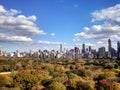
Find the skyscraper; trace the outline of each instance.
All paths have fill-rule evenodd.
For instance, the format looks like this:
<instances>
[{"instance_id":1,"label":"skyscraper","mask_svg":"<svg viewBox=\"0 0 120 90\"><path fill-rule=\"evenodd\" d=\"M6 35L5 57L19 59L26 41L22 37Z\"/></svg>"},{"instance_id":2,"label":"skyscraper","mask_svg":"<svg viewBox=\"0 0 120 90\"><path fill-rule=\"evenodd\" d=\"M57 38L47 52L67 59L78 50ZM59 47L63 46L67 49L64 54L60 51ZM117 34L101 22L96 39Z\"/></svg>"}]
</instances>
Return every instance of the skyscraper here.
<instances>
[{"instance_id":1,"label":"skyscraper","mask_svg":"<svg viewBox=\"0 0 120 90\"><path fill-rule=\"evenodd\" d=\"M106 57L105 52L105 47L101 47L100 49L99 47L99 58L105 58Z\"/></svg>"},{"instance_id":2,"label":"skyscraper","mask_svg":"<svg viewBox=\"0 0 120 90\"><path fill-rule=\"evenodd\" d=\"M85 51L85 44L82 44L82 52L84 55Z\"/></svg>"},{"instance_id":3,"label":"skyscraper","mask_svg":"<svg viewBox=\"0 0 120 90\"><path fill-rule=\"evenodd\" d=\"M91 52L91 46L89 46L89 52Z\"/></svg>"},{"instance_id":4,"label":"skyscraper","mask_svg":"<svg viewBox=\"0 0 120 90\"><path fill-rule=\"evenodd\" d=\"M60 44L60 52L62 52L62 44Z\"/></svg>"},{"instance_id":5,"label":"skyscraper","mask_svg":"<svg viewBox=\"0 0 120 90\"><path fill-rule=\"evenodd\" d=\"M120 44L118 40L117 45L117 58L119 61L120 57Z\"/></svg>"},{"instance_id":6,"label":"skyscraper","mask_svg":"<svg viewBox=\"0 0 120 90\"><path fill-rule=\"evenodd\" d=\"M111 58L112 58L111 51L112 46L111 45L111 41L112 40L108 39L108 57Z\"/></svg>"},{"instance_id":7,"label":"skyscraper","mask_svg":"<svg viewBox=\"0 0 120 90\"><path fill-rule=\"evenodd\" d=\"M77 47L74 48L75 52L75 58L79 58L80 51L81 50Z\"/></svg>"}]
</instances>

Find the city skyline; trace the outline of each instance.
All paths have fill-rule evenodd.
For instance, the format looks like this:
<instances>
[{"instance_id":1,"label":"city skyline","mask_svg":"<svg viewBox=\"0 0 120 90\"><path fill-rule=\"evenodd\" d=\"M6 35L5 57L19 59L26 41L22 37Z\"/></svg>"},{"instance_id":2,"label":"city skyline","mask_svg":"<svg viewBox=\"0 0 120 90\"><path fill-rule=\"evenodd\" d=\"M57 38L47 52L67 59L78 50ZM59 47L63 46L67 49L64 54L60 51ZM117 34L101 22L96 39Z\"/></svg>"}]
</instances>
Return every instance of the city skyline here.
<instances>
[{"instance_id":1,"label":"city skyline","mask_svg":"<svg viewBox=\"0 0 120 90\"><path fill-rule=\"evenodd\" d=\"M46 50L40 50L40 49L37 51L30 50L29 52L26 51L20 52L17 50L14 52L8 52L0 50L0 56L7 57L28 57L43 58L73 58L71 59L75 58L73 59L78 58L98 58L96 59L101 58L102 60L102 58L106 59L104 58L113 59L118 59L119 61L120 57L120 44L118 40L117 45L117 50L114 49L111 44L112 44L110 39L108 39L108 51L105 50L107 49L103 46L104 47L100 47L99 46L98 51L96 49L92 49L90 45L89 48L86 48L85 44L82 44L82 48L81 51L79 47L75 47L72 49L68 50L62 49L62 44L60 44L59 49L58 51L57 49L57 51L53 49L53 50L50 51L45 49Z\"/></svg>"},{"instance_id":2,"label":"city skyline","mask_svg":"<svg viewBox=\"0 0 120 90\"><path fill-rule=\"evenodd\" d=\"M46 0L37 0L36 2L32 0L30 1L27 0L23 2L19 0L18 1L0 0L0 49L2 49L5 51L13 51L18 50L22 51L27 50L27 51L31 49L35 51L40 49L44 50L45 49L51 50L54 49L59 50L59 45L62 44L63 48L70 49L75 47L76 46L80 48L81 49L83 43L88 47L90 46L95 49L97 49L100 47L105 46L107 50L108 45L108 41L109 37L111 39L111 43L113 48L117 49L117 41L120 41L120 9L120 1L118 0L108 0L104 1L104 0L99 1L91 0L91 3L87 0L50 0L52 1Z\"/></svg>"}]
</instances>

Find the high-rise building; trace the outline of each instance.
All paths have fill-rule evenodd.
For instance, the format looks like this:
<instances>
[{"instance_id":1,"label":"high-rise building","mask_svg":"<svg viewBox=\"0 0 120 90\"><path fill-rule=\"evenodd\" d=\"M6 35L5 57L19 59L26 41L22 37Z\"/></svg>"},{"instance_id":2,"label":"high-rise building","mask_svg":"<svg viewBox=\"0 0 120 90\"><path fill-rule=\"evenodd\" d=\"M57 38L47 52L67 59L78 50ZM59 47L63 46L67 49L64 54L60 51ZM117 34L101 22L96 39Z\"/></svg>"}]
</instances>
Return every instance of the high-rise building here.
<instances>
[{"instance_id":1,"label":"high-rise building","mask_svg":"<svg viewBox=\"0 0 120 90\"><path fill-rule=\"evenodd\" d=\"M83 44L82 47L82 52L84 55L85 51L85 44Z\"/></svg>"},{"instance_id":2,"label":"high-rise building","mask_svg":"<svg viewBox=\"0 0 120 90\"><path fill-rule=\"evenodd\" d=\"M111 41L112 40L108 39L108 57L111 58L112 58L111 47L112 49L111 42Z\"/></svg>"},{"instance_id":3,"label":"high-rise building","mask_svg":"<svg viewBox=\"0 0 120 90\"><path fill-rule=\"evenodd\" d=\"M75 58L79 58L80 51L81 50L77 47L74 48L75 52Z\"/></svg>"},{"instance_id":4,"label":"high-rise building","mask_svg":"<svg viewBox=\"0 0 120 90\"><path fill-rule=\"evenodd\" d=\"M105 47L101 47L100 49L99 47L99 58L105 58L106 57L105 52Z\"/></svg>"},{"instance_id":5,"label":"high-rise building","mask_svg":"<svg viewBox=\"0 0 120 90\"><path fill-rule=\"evenodd\" d=\"M113 48L111 48L111 56L113 57L110 57L116 59L117 57L117 51Z\"/></svg>"},{"instance_id":6,"label":"high-rise building","mask_svg":"<svg viewBox=\"0 0 120 90\"><path fill-rule=\"evenodd\" d=\"M0 50L0 56L4 55L3 54L2 50Z\"/></svg>"},{"instance_id":7,"label":"high-rise building","mask_svg":"<svg viewBox=\"0 0 120 90\"><path fill-rule=\"evenodd\" d=\"M120 57L120 44L118 40L117 45L117 58L119 61Z\"/></svg>"},{"instance_id":8,"label":"high-rise building","mask_svg":"<svg viewBox=\"0 0 120 90\"><path fill-rule=\"evenodd\" d=\"M97 58L97 54L96 49L93 50L92 48L91 53L93 54L93 58Z\"/></svg>"},{"instance_id":9,"label":"high-rise building","mask_svg":"<svg viewBox=\"0 0 120 90\"><path fill-rule=\"evenodd\" d=\"M89 52L91 52L91 46L89 46Z\"/></svg>"},{"instance_id":10,"label":"high-rise building","mask_svg":"<svg viewBox=\"0 0 120 90\"><path fill-rule=\"evenodd\" d=\"M62 44L60 44L60 52L62 52Z\"/></svg>"}]
</instances>

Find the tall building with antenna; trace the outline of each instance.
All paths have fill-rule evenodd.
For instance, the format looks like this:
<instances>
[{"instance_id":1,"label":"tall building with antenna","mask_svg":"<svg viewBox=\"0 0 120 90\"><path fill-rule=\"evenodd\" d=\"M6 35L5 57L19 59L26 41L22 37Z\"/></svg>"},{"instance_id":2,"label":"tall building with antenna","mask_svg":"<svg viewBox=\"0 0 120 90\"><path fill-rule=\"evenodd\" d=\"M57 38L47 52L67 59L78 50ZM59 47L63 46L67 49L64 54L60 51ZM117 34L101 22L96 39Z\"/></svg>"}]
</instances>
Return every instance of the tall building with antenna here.
<instances>
[{"instance_id":1,"label":"tall building with antenna","mask_svg":"<svg viewBox=\"0 0 120 90\"><path fill-rule=\"evenodd\" d=\"M112 56L111 53L112 55L111 49L112 51L111 40L112 39L108 39L108 57L111 58L112 58Z\"/></svg>"}]
</instances>

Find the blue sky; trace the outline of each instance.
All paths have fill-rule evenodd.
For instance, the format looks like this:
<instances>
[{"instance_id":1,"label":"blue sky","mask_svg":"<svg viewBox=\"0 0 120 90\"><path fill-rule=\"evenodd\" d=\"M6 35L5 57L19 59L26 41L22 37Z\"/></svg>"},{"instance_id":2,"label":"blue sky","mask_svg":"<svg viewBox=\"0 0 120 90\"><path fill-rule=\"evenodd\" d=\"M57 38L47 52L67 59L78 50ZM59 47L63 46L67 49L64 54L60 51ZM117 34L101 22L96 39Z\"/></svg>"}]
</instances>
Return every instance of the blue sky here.
<instances>
[{"instance_id":1,"label":"blue sky","mask_svg":"<svg viewBox=\"0 0 120 90\"><path fill-rule=\"evenodd\" d=\"M119 39L120 23L120 0L67 0L0 0L0 21L1 19L0 26L0 46L3 50L8 51L14 51L18 50L22 51L27 50L27 51L31 49L35 51L39 49L49 49L47 50L55 49L59 50L59 44L61 44L62 43L64 48L72 48L75 46L79 46L77 47L81 48L81 44L85 43L87 47L88 46L91 46L96 49L99 47L103 46L107 47L107 39L110 37L113 43L113 46L116 50L116 43Z\"/></svg>"}]
</instances>

